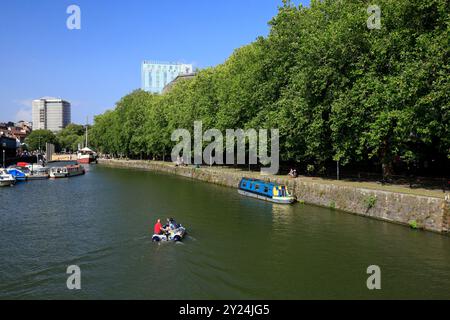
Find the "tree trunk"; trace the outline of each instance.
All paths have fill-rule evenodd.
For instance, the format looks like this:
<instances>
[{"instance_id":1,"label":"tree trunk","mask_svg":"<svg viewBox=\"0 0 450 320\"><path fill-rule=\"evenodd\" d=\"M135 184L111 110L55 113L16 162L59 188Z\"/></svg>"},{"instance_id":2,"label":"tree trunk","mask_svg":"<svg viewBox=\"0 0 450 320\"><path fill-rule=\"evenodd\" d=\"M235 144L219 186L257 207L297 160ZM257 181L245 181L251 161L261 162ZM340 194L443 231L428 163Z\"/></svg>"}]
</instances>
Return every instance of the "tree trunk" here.
<instances>
[{"instance_id":1,"label":"tree trunk","mask_svg":"<svg viewBox=\"0 0 450 320\"><path fill-rule=\"evenodd\" d=\"M394 174L393 164L391 161L387 161L382 163L382 167L383 179L386 179L390 177Z\"/></svg>"},{"instance_id":2,"label":"tree trunk","mask_svg":"<svg viewBox=\"0 0 450 320\"><path fill-rule=\"evenodd\" d=\"M389 148L389 143L387 138L384 142L380 152L380 157L382 165L382 169L383 181L384 181L393 175L394 171L393 166L392 156L390 155Z\"/></svg>"}]
</instances>

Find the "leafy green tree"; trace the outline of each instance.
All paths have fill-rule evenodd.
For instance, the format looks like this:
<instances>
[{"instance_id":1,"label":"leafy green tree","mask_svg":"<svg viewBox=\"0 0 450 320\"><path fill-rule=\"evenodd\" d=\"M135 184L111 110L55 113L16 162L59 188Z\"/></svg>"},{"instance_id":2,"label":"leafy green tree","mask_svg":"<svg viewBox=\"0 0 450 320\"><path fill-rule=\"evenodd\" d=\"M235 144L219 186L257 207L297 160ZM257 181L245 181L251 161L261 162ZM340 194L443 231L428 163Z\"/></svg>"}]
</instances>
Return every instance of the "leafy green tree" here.
<instances>
[{"instance_id":1,"label":"leafy green tree","mask_svg":"<svg viewBox=\"0 0 450 320\"><path fill-rule=\"evenodd\" d=\"M36 151L41 150L45 150L46 143L50 143L55 145L57 148L58 144L58 142L56 137L54 133L48 130L35 130L30 133L30 135L26 138L25 142L27 145L29 150Z\"/></svg>"},{"instance_id":2,"label":"leafy green tree","mask_svg":"<svg viewBox=\"0 0 450 320\"><path fill-rule=\"evenodd\" d=\"M120 124L119 119L116 112L112 111L108 111L102 115L100 115L95 117L95 124L90 131L91 141L93 146L99 151L103 153L109 153L117 156L118 155L122 154L121 149L122 148L119 143Z\"/></svg>"},{"instance_id":3,"label":"leafy green tree","mask_svg":"<svg viewBox=\"0 0 450 320\"><path fill-rule=\"evenodd\" d=\"M81 125L74 124L70 124L60 132L57 135L58 142L60 147L68 151L74 152L78 150L78 145L83 143L85 135L85 127Z\"/></svg>"}]
</instances>

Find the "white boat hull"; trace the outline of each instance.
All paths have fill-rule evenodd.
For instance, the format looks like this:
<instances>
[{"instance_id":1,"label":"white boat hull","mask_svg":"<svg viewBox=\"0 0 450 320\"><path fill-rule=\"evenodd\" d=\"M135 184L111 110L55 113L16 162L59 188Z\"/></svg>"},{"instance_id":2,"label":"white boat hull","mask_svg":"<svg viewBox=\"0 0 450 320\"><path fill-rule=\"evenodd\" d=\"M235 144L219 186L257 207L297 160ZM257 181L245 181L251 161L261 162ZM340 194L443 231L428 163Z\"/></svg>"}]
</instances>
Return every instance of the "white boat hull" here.
<instances>
[{"instance_id":1,"label":"white boat hull","mask_svg":"<svg viewBox=\"0 0 450 320\"><path fill-rule=\"evenodd\" d=\"M16 180L11 174L8 174L6 170L2 169L0 171L0 187L6 187L11 186L15 184Z\"/></svg>"},{"instance_id":2,"label":"white boat hull","mask_svg":"<svg viewBox=\"0 0 450 320\"><path fill-rule=\"evenodd\" d=\"M238 190L239 194L250 197L269 202L280 204L291 204L295 202L295 198L291 197L278 198L276 197L271 198L263 196L250 192L249 192L242 190Z\"/></svg>"},{"instance_id":3,"label":"white boat hull","mask_svg":"<svg viewBox=\"0 0 450 320\"><path fill-rule=\"evenodd\" d=\"M61 178L66 178L78 176L86 174L85 173L85 169L81 166L67 166L65 167L55 168L51 168L49 174L50 178L56 179Z\"/></svg>"},{"instance_id":4,"label":"white boat hull","mask_svg":"<svg viewBox=\"0 0 450 320\"><path fill-rule=\"evenodd\" d=\"M152 240L154 242L166 242L170 241L175 242L181 242L186 234L186 229L182 227L181 227L166 235L156 235L158 234L153 235Z\"/></svg>"},{"instance_id":5,"label":"white boat hull","mask_svg":"<svg viewBox=\"0 0 450 320\"><path fill-rule=\"evenodd\" d=\"M78 172L76 173L52 173L50 174L50 178L56 178L54 179L62 178L66 178L78 176L86 174L83 172Z\"/></svg>"},{"instance_id":6,"label":"white boat hull","mask_svg":"<svg viewBox=\"0 0 450 320\"><path fill-rule=\"evenodd\" d=\"M49 175L47 174L45 175L30 175L28 178L28 180L45 180L49 178Z\"/></svg>"},{"instance_id":7,"label":"white boat hull","mask_svg":"<svg viewBox=\"0 0 450 320\"><path fill-rule=\"evenodd\" d=\"M14 184L14 180L0 180L0 187L8 187L13 185Z\"/></svg>"},{"instance_id":8,"label":"white boat hull","mask_svg":"<svg viewBox=\"0 0 450 320\"><path fill-rule=\"evenodd\" d=\"M96 160L94 156L78 156L77 162L80 164L90 164L96 162Z\"/></svg>"}]
</instances>

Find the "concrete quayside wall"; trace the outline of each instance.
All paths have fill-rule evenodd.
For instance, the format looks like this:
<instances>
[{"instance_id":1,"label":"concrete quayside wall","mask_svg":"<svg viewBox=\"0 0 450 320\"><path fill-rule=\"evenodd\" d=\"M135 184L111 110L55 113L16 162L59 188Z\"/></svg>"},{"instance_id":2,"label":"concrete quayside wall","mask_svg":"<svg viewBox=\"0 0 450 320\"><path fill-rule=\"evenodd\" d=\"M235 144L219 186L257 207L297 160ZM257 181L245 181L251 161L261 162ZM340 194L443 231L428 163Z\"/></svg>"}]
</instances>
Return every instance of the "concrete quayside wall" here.
<instances>
[{"instance_id":1,"label":"concrete quayside wall","mask_svg":"<svg viewBox=\"0 0 450 320\"><path fill-rule=\"evenodd\" d=\"M210 167L203 167L199 169L192 167L177 167L173 164L160 162L148 161L116 160L99 160L99 164L111 167L130 168L169 173L185 177L208 182L224 186L236 188L243 177L254 178L286 185L300 202L333 208L350 213L372 218L415 227L429 231L447 234L450 230L450 197L447 193L443 198L363 188L307 180L300 177L296 179L280 176L262 176L257 173L252 173L239 170Z\"/></svg>"}]
</instances>

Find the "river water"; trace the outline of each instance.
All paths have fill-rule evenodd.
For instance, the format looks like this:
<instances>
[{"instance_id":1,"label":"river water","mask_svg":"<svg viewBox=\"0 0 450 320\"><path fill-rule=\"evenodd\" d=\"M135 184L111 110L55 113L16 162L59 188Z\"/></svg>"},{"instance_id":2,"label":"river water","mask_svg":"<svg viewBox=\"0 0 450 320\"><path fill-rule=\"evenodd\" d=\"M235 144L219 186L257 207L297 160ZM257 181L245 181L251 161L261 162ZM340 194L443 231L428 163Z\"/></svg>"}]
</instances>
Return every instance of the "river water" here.
<instances>
[{"instance_id":1,"label":"river water","mask_svg":"<svg viewBox=\"0 0 450 320\"><path fill-rule=\"evenodd\" d=\"M450 298L450 238L436 234L411 230L405 227L356 216L330 209L307 205L279 206L240 196L236 190L170 175L132 170L90 166L85 176L62 180L34 181L0 189L0 299L367 299ZM150 240L155 219L173 217L188 228L189 235L182 244L155 244ZM81 291L68 291L66 268L77 264L81 269ZM381 269L381 291L367 290L367 267L377 264Z\"/></svg>"}]
</instances>

